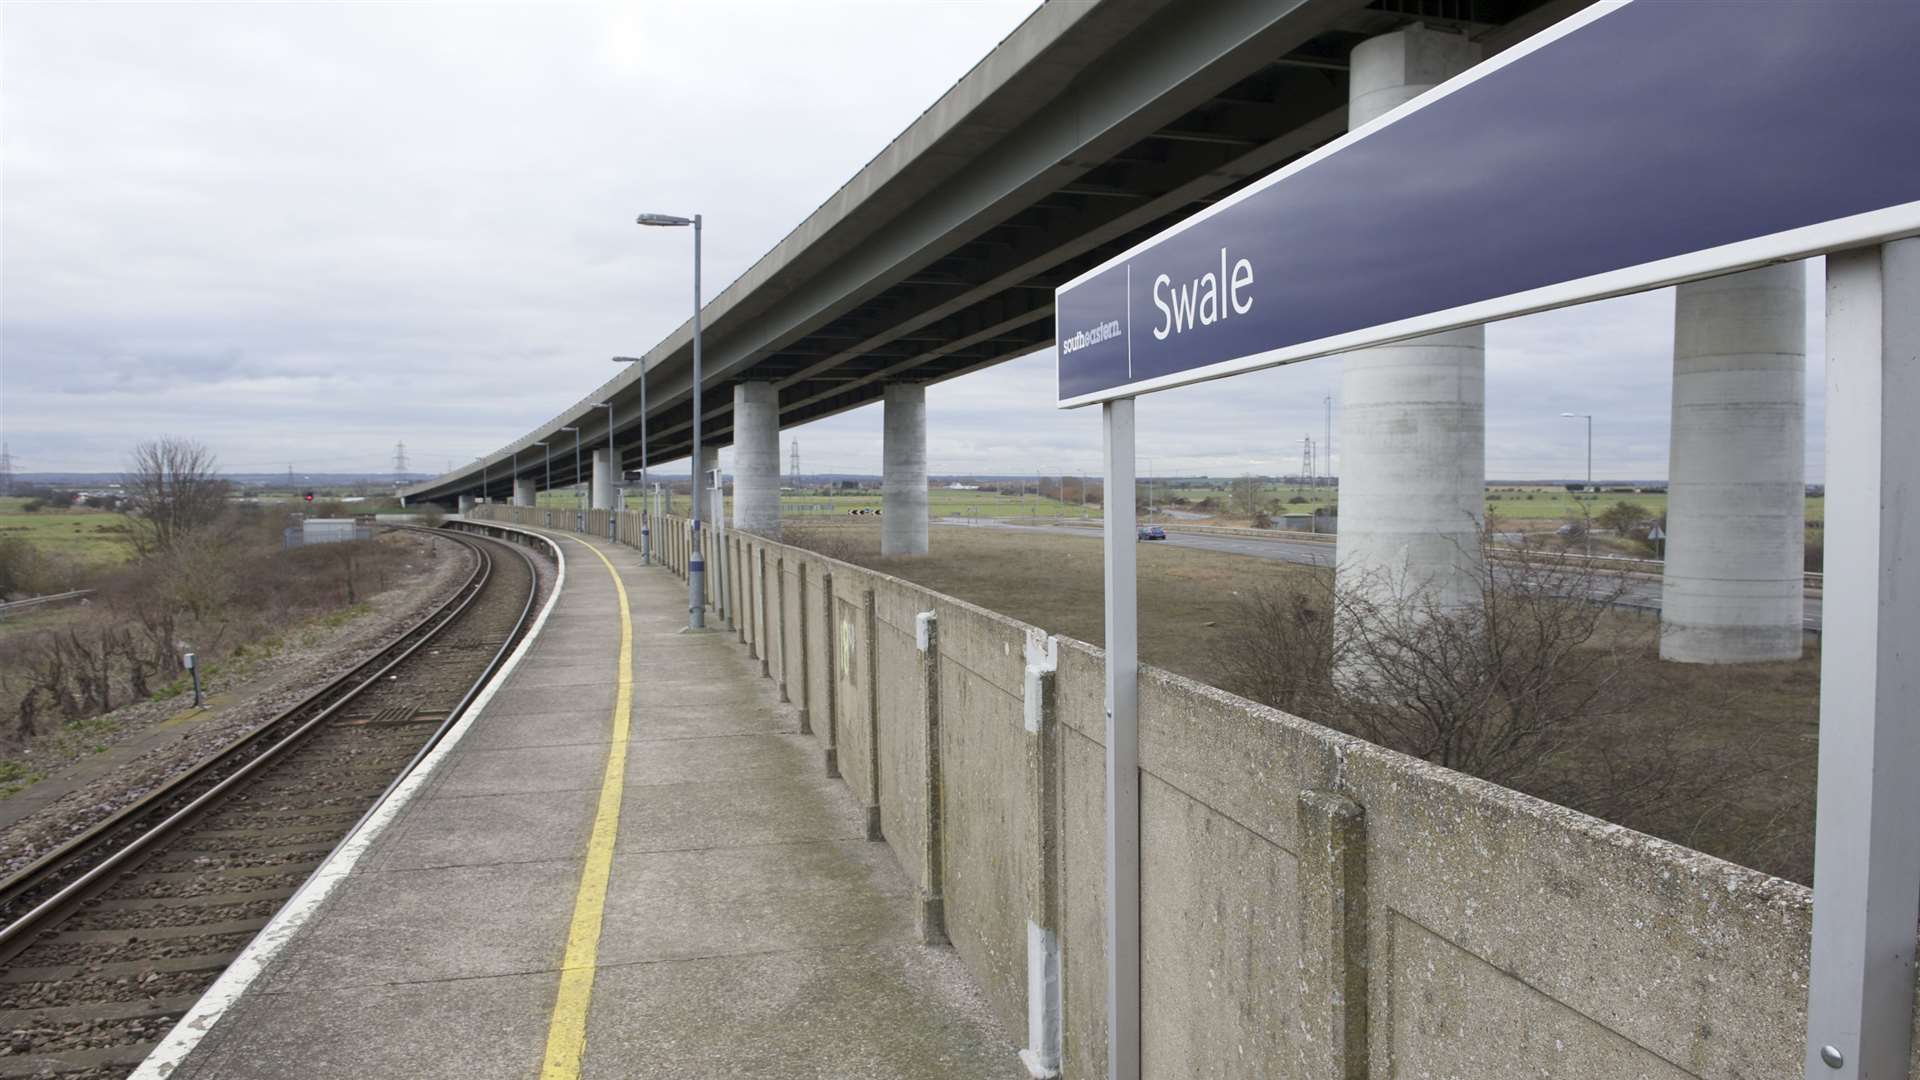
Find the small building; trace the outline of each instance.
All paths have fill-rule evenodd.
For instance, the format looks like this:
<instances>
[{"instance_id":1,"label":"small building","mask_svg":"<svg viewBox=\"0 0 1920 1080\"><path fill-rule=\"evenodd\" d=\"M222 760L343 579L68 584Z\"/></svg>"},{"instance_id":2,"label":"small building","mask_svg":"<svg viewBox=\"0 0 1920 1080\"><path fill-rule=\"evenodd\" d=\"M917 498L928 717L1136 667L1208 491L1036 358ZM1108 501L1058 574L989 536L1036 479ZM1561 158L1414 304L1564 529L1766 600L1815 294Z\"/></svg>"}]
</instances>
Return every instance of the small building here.
<instances>
[{"instance_id":1,"label":"small building","mask_svg":"<svg viewBox=\"0 0 1920 1080\"><path fill-rule=\"evenodd\" d=\"M285 535L286 546L290 547L371 539L373 530L371 523L364 523L352 518L309 518L303 520L297 528L287 528Z\"/></svg>"}]
</instances>

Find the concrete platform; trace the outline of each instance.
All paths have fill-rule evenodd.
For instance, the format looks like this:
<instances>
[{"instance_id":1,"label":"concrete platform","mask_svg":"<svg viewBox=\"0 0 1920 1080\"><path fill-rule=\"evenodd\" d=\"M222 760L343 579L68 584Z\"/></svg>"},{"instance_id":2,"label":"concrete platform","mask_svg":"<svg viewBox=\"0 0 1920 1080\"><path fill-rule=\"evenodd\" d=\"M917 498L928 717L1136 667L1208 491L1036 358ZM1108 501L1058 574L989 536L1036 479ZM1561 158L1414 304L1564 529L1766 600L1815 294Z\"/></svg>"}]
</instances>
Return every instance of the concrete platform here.
<instances>
[{"instance_id":1,"label":"concrete platform","mask_svg":"<svg viewBox=\"0 0 1920 1080\"><path fill-rule=\"evenodd\" d=\"M917 944L908 881L885 845L866 841L860 807L841 783L827 779L792 715L729 632L683 636L685 585L661 568L644 569L632 549L592 540L618 571L629 594L634 634L631 728L578 1077L601 1080L659 1077L1025 1077L1012 1039L997 1026L953 950ZM414 1078L539 1077L609 756L618 683L619 627L612 573L578 538L563 537L568 579L542 634L517 670L388 827L171 1075L177 1078Z\"/></svg>"}]
</instances>

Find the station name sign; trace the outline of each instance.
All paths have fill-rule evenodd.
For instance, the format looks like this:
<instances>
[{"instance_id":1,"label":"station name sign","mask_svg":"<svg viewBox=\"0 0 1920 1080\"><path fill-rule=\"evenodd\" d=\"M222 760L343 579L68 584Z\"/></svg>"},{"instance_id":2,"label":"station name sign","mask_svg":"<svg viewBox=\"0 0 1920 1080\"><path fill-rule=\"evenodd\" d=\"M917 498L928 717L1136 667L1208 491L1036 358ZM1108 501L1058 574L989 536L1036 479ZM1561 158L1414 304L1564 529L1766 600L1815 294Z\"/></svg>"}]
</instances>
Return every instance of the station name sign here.
<instances>
[{"instance_id":1,"label":"station name sign","mask_svg":"<svg viewBox=\"0 0 1920 1080\"><path fill-rule=\"evenodd\" d=\"M1920 233L1920 3L1685 3L1633 0L1596 5L1233 195L1067 284L1056 291L1057 395L1062 408L1090 404L1389 341Z\"/></svg>"}]
</instances>

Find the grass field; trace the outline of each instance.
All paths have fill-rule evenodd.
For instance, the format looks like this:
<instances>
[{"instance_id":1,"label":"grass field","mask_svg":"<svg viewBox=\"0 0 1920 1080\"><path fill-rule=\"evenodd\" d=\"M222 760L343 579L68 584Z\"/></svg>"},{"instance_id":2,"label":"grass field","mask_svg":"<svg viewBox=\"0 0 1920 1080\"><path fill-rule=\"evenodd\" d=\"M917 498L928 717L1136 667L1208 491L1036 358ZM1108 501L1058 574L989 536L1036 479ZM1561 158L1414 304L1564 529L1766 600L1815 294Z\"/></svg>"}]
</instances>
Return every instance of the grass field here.
<instances>
[{"instance_id":1,"label":"grass field","mask_svg":"<svg viewBox=\"0 0 1920 1080\"><path fill-rule=\"evenodd\" d=\"M127 538L125 517L120 513L85 509L72 510L45 508L29 513L22 508L28 500L15 497L0 497L0 537L15 537L27 540L48 555L68 557L91 563L118 563L131 558L132 550Z\"/></svg>"},{"instance_id":2,"label":"grass field","mask_svg":"<svg viewBox=\"0 0 1920 1080\"><path fill-rule=\"evenodd\" d=\"M1057 516L1079 517L1083 510L1077 502L1063 503L1055 499L1030 496L1024 498L984 491L953 491L936 488L929 495L929 513L935 517L959 516L1004 517L1032 515L1050 518ZM858 509L881 509L884 499L879 491L827 495L782 495L782 518L843 517ZM571 510L578 507L577 497L570 489L538 493L537 505ZM682 494L672 500L671 513L686 514L689 502L688 496ZM1100 517L1100 508L1095 504L1087 510L1094 518ZM730 514L733 500L729 496L725 502ZM630 507L637 504L635 499L629 502Z\"/></svg>"},{"instance_id":3,"label":"grass field","mask_svg":"<svg viewBox=\"0 0 1920 1080\"><path fill-rule=\"evenodd\" d=\"M1818 647L1811 643L1803 660L1784 664L1711 666L1670 664L1651 653L1631 670L1624 692L1646 703L1632 717L1597 722L1659 726L1678 732L1678 750L1717 754L1728 774L1704 800L1625 825L1794 880L1810 881L1813 798L1818 726ZM931 532L929 557L884 559L879 556L877 527L789 527L795 540L1060 633L1097 644L1103 639L1104 606L1101 545L1094 540L1051 534L936 527ZM1138 572L1141 656L1145 662L1209 683L1219 681L1218 657L1229 636L1237 634L1235 595L1267 583L1320 572L1278 561L1164 545L1141 545ZM1651 619L1622 614L1615 630L1653 641Z\"/></svg>"},{"instance_id":4,"label":"grass field","mask_svg":"<svg viewBox=\"0 0 1920 1080\"><path fill-rule=\"evenodd\" d=\"M1648 493L1599 493L1586 497L1560 487L1500 485L1488 488L1487 512L1493 518L1523 530L1549 530L1583 516L1583 497L1595 516L1621 500L1640 507L1649 520L1666 514L1667 495ZM1025 516L1101 519L1100 505L1084 508L1071 497L1065 503L1051 498L936 488L929 493L929 506L932 517L968 516L1010 518ZM829 495L782 495L783 519L846 516L856 509L880 509L884 500L878 490ZM1163 512L1183 508L1171 499L1184 498L1189 506L1212 498L1221 509L1208 521L1223 525L1247 525L1246 517L1226 510L1232 496L1225 486L1172 489L1161 487L1153 493L1155 505L1162 511L1154 520L1180 520ZM1278 501L1282 512L1303 513L1338 504L1338 489L1268 485L1264 497ZM569 489L539 493L538 505L572 509L577 505L575 493ZM1824 521L1824 497L1806 499L1806 519L1810 524ZM690 500L684 494L672 499L670 512L685 514ZM1288 502L1296 496L1306 500L1300 504ZM1148 496L1143 482L1141 492L1143 500Z\"/></svg>"}]
</instances>

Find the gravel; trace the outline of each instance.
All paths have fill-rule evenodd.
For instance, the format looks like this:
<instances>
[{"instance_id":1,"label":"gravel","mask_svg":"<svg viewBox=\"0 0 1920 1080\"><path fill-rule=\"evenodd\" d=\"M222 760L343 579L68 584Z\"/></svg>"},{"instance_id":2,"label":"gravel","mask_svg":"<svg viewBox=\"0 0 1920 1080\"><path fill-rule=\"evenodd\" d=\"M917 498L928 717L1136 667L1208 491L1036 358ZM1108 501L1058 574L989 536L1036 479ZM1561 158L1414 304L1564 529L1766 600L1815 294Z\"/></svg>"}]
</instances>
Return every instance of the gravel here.
<instances>
[{"instance_id":1,"label":"gravel","mask_svg":"<svg viewBox=\"0 0 1920 1080\"><path fill-rule=\"evenodd\" d=\"M359 663L440 602L471 570L472 560L452 541L434 541L441 553L435 560L419 559L413 564L420 572L368 600L370 613L335 628L312 626L302 633L289 633L287 647L256 665L261 675L251 684L232 687L233 692L248 694L247 700L229 705L218 720L193 727L178 740L147 753L0 830L0 878L10 874L203 759L305 697L313 689ZM154 724L180 712L182 703L176 699L137 703L109 714L119 729L114 741L137 736ZM382 542L421 544L415 533L383 535Z\"/></svg>"}]
</instances>

